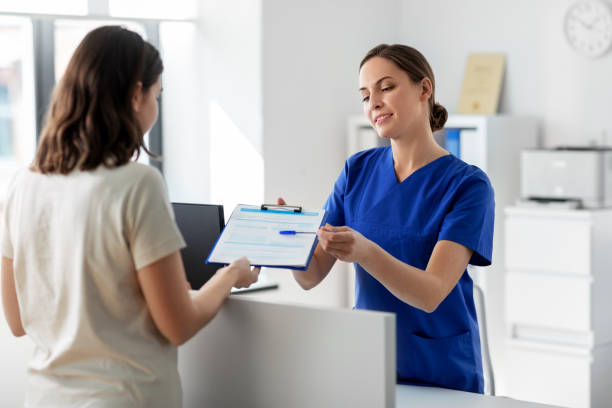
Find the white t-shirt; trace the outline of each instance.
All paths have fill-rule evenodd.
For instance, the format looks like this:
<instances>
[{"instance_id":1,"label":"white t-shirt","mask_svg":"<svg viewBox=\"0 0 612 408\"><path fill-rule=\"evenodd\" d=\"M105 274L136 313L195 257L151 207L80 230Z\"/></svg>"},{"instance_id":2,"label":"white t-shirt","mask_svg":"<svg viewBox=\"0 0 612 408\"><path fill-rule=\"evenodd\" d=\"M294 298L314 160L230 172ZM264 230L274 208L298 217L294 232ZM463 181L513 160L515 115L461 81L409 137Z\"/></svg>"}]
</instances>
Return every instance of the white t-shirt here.
<instances>
[{"instance_id":1,"label":"white t-shirt","mask_svg":"<svg viewBox=\"0 0 612 408\"><path fill-rule=\"evenodd\" d=\"M108 169L102 166L92 172L74 171L68 175L45 175L25 170L17 174L8 188L2 226L1 254L13 260L15 283L23 327L35 344L34 354L29 364L25 407L180 407L182 403L181 388L177 368L177 350L158 331L149 312L137 279L136 271L185 246L176 225L163 179L155 168L131 162L118 168Z\"/></svg>"}]
</instances>

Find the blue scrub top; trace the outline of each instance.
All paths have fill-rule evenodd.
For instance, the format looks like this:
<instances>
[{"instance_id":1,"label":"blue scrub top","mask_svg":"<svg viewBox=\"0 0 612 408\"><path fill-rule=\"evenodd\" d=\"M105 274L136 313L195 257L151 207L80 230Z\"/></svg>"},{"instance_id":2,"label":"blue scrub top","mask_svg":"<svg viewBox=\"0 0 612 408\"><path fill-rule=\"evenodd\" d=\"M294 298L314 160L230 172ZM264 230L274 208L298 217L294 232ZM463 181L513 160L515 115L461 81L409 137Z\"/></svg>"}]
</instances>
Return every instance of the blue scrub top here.
<instances>
[{"instance_id":1,"label":"blue scrub top","mask_svg":"<svg viewBox=\"0 0 612 408\"><path fill-rule=\"evenodd\" d=\"M494 193L486 174L477 167L469 165L452 155L443 156L417 170L400 184L396 178L391 147L382 147L361 152L348 159L326 203L327 222L336 226L347 225L376 243L393 256L410 265L425 270L436 243L441 240L453 241L474 250L469 264L484 266L491 265L494 216ZM427 313L411 306L396 297L357 263L356 265L355 308L391 312L396 314L397 334L397 382L436 386L480 393L484 390L479 330L473 297L473 283L466 270L455 287L433 313Z\"/></svg>"}]
</instances>

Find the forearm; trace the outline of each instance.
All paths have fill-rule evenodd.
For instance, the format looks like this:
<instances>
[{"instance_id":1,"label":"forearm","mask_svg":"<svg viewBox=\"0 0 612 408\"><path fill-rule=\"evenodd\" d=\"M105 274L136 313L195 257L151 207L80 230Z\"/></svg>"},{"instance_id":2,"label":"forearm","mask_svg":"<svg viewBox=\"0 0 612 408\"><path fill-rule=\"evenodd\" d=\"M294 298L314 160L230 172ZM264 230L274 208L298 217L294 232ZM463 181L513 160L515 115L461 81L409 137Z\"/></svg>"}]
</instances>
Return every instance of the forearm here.
<instances>
[{"instance_id":1,"label":"forearm","mask_svg":"<svg viewBox=\"0 0 612 408\"><path fill-rule=\"evenodd\" d=\"M325 253L320 247L318 243L308 269L304 271L298 270L293 270L293 275L297 282L303 289L308 290L318 285L327 275L335 263L335 258Z\"/></svg>"},{"instance_id":2,"label":"forearm","mask_svg":"<svg viewBox=\"0 0 612 408\"><path fill-rule=\"evenodd\" d=\"M394 257L372 241L370 247L359 262L364 269L384 286L395 296L404 302L429 313L435 310L439 304L445 297L442 280L430 271L420 269L405 263Z\"/></svg>"},{"instance_id":3,"label":"forearm","mask_svg":"<svg viewBox=\"0 0 612 408\"><path fill-rule=\"evenodd\" d=\"M3 256L2 259L1 271L2 277L1 283L2 301L5 317L13 336L20 337L26 334L22 324L16 292L13 271L12 260Z\"/></svg>"},{"instance_id":4,"label":"forearm","mask_svg":"<svg viewBox=\"0 0 612 408\"><path fill-rule=\"evenodd\" d=\"M303 289L308 290L316 286L321 282L324 277L321 273L315 256L314 255L307 270L293 270L292 272L295 279L298 283Z\"/></svg>"},{"instance_id":5,"label":"forearm","mask_svg":"<svg viewBox=\"0 0 612 408\"><path fill-rule=\"evenodd\" d=\"M149 309L158 329L172 344L177 346L184 343L213 318L228 295L232 286L236 283L236 270L229 267L222 268L198 291L192 297L189 292L179 252L176 252L138 271L138 277Z\"/></svg>"},{"instance_id":6,"label":"forearm","mask_svg":"<svg viewBox=\"0 0 612 408\"><path fill-rule=\"evenodd\" d=\"M235 271L225 267L218 270L216 274L207 281L205 285L200 288L192 297L193 310L194 316L194 333L211 321L218 312L222 305L229 295L236 281Z\"/></svg>"}]
</instances>

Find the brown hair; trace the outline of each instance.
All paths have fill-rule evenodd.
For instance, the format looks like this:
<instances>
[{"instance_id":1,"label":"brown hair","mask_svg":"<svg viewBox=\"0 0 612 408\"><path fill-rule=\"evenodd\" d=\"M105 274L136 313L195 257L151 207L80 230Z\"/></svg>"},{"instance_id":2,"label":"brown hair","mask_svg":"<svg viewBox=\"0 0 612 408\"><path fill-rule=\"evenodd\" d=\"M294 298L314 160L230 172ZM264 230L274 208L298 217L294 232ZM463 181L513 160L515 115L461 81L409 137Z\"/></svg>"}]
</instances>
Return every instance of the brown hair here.
<instances>
[{"instance_id":1,"label":"brown hair","mask_svg":"<svg viewBox=\"0 0 612 408\"><path fill-rule=\"evenodd\" d=\"M150 155L154 156L144 145L143 132L133 112L132 97L140 81L144 93L156 82L164 68L158 52L152 45L146 42L136 33L119 26L102 26L88 33L80 43L69 62L64 75L54 90L35 158L31 170L43 173L56 173L67 174L76 168L82 170L92 170L102 164L108 168L117 167L127 163L134 155L139 156L141 148Z\"/></svg>"},{"instance_id":2,"label":"brown hair","mask_svg":"<svg viewBox=\"0 0 612 408\"><path fill-rule=\"evenodd\" d=\"M369 51L362 60L359 67L360 68L370 59L374 57L381 57L391 61L408 74L409 78L415 83L418 83L427 77L432 83L432 92L429 101L429 120L432 131L442 129L447 120L448 114L445 108L435 101L434 95L435 91L435 81L432 69L424 56L417 50L408 46L397 44L390 45L386 44L380 44Z\"/></svg>"}]
</instances>

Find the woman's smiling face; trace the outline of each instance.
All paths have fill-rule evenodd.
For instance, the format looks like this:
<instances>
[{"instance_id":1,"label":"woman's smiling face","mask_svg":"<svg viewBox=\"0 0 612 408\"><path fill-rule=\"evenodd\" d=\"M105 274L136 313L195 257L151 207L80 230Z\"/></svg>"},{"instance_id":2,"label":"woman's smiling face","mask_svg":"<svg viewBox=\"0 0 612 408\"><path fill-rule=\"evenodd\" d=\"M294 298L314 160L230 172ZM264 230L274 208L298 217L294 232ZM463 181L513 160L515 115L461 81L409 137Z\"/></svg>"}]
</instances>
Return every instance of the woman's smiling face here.
<instances>
[{"instance_id":1,"label":"woman's smiling face","mask_svg":"<svg viewBox=\"0 0 612 408\"><path fill-rule=\"evenodd\" d=\"M416 83L411 80L406 72L401 69L391 60L381 57L373 57L362 66L359 76L359 88L363 104L363 111L381 138L395 139L404 134L410 133L411 129L424 123L429 123L429 115L428 100L431 93L431 82L425 78L420 83Z\"/></svg>"}]
</instances>

